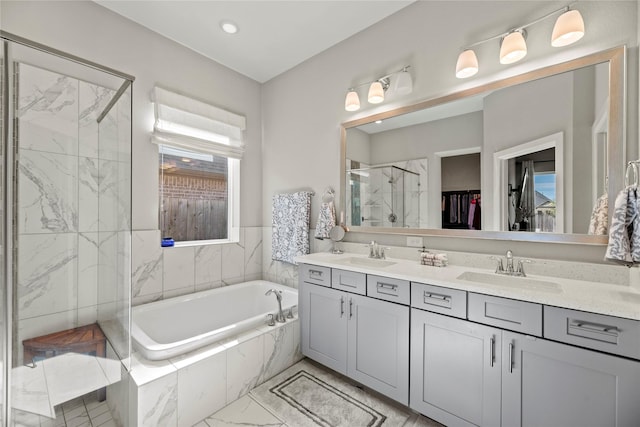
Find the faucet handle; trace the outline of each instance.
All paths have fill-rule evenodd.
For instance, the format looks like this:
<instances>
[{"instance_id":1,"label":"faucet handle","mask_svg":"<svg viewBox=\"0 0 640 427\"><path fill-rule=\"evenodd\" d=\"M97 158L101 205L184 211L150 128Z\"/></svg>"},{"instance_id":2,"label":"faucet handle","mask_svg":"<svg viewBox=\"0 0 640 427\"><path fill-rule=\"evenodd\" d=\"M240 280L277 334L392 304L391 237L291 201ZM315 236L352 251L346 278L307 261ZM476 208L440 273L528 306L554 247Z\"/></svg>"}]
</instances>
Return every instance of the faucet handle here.
<instances>
[{"instance_id":1,"label":"faucet handle","mask_svg":"<svg viewBox=\"0 0 640 427\"><path fill-rule=\"evenodd\" d=\"M524 270L524 263L533 263L533 261L528 259L519 259L517 265L517 269L515 274L519 276L526 277L526 274Z\"/></svg>"},{"instance_id":2,"label":"faucet handle","mask_svg":"<svg viewBox=\"0 0 640 427\"><path fill-rule=\"evenodd\" d=\"M512 259L513 257L513 251L511 250L507 250L506 253L506 258L508 259Z\"/></svg>"},{"instance_id":3,"label":"faucet handle","mask_svg":"<svg viewBox=\"0 0 640 427\"><path fill-rule=\"evenodd\" d=\"M489 258L498 262L496 268L495 273L499 274L503 274L505 272L502 258L501 258L494 256L490 256Z\"/></svg>"},{"instance_id":4,"label":"faucet handle","mask_svg":"<svg viewBox=\"0 0 640 427\"><path fill-rule=\"evenodd\" d=\"M290 307L288 311L288 313L286 317L289 319L293 319L294 318L293 311L293 309L297 306L293 305L295 306Z\"/></svg>"},{"instance_id":5,"label":"faucet handle","mask_svg":"<svg viewBox=\"0 0 640 427\"><path fill-rule=\"evenodd\" d=\"M275 326L274 314L267 314L267 325L270 326Z\"/></svg>"}]
</instances>

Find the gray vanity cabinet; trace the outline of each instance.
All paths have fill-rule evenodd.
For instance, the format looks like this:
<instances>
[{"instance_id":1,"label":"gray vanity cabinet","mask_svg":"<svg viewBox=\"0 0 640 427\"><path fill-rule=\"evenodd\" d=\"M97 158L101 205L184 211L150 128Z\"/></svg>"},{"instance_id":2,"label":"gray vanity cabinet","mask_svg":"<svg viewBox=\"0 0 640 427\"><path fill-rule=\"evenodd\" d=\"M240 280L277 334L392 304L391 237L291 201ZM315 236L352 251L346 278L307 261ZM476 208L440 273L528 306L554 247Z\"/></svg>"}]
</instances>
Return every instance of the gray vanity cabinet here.
<instances>
[{"instance_id":1,"label":"gray vanity cabinet","mask_svg":"<svg viewBox=\"0 0 640 427\"><path fill-rule=\"evenodd\" d=\"M597 427L601 426L636 427L640 425L640 362L600 353L546 340L505 331L503 335L502 400L502 425L511 427L530 426Z\"/></svg>"},{"instance_id":2,"label":"gray vanity cabinet","mask_svg":"<svg viewBox=\"0 0 640 427\"><path fill-rule=\"evenodd\" d=\"M414 308L411 312L411 378L410 407L448 426L500 426L501 366L501 341L502 331L499 329L420 310Z\"/></svg>"},{"instance_id":3,"label":"gray vanity cabinet","mask_svg":"<svg viewBox=\"0 0 640 427\"><path fill-rule=\"evenodd\" d=\"M401 403L408 405L409 385L409 307L358 295L349 295L348 350L348 360L347 375L359 382Z\"/></svg>"},{"instance_id":4,"label":"gray vanity cabinet","mask_svg":"<svg viewBox=\"0 0 640 427\"><path fill-rule=\"evenodd\" d=\"M302 354L371 388L403 404L408 405L409 375L409 307L311 283L301 280L299 289L302 345Z\"/></svg>"},{"instance_id":5,"label":"gray vanity cabinet","mask_svg":"<svg viewBox=\"0 0 640 427\"><path fill-rule=\"evenodd\" d=\"M347 372L347 314L345 310L348 302L347 293L301 281L299 288L299 311L301 315L302 345L302 352L307 356L332 369L344 374Z\"/></svg>"}]
</instances>

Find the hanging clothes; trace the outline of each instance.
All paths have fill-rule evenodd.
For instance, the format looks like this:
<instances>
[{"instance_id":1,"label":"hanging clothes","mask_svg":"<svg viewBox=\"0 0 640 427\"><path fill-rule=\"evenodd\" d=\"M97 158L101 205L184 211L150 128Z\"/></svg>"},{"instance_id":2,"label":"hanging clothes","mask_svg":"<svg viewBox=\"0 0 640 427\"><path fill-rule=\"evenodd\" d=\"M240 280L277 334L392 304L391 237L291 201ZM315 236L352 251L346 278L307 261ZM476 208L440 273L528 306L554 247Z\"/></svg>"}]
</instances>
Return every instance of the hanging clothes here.
<instances>
[{"instance_id":1,"label":"hanging clothes","mask_svg":"<svg viewBox=\"0 0 640 427\"><path fill-rule=\"evenodd\" d=\"M472 223L473 225L473 229L477 230L481 230L481 199L477 197L476 201L474 215Z\"/></svg>"}]
</instances>

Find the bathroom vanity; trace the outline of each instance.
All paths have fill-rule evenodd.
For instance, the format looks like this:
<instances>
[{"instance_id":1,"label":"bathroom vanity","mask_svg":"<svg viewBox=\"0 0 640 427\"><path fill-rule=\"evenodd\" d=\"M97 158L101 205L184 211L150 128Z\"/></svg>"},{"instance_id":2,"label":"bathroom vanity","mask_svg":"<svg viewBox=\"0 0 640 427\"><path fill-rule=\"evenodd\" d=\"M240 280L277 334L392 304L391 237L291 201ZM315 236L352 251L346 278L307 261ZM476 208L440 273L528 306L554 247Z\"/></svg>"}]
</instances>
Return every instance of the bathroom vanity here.
<instances>
[{"instance_id":1,"label":"bathroom vanity","mask_svg":"<svg viewBox=\"0 0 640 427\"><path fill-rule=\"evenodd\" d=\"M299 258L300 311L303 354L447 426L517 426L524 425L565 426L638 426L640 421L640 294L624 286L538 276L524 278L498 275L486 270L454 266L443 268L426 267L409 260L376 260L358 256L318 253Z\"/></svg>"}]
</instances>

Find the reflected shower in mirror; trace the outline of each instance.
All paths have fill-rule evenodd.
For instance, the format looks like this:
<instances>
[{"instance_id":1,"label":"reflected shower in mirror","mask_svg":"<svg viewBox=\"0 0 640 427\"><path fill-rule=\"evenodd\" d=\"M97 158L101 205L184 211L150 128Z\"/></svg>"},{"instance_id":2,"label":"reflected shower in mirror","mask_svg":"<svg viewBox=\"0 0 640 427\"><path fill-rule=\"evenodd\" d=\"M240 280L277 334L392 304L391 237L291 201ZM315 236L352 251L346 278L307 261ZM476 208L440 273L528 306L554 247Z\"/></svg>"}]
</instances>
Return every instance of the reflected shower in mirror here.
<instances>
[{"instance_id":1,"label":"reflected shower in mirror","mask_svg":"<svg viewBox=\"0 0 640 427\"><path fill-rule=\"evenodd\" d=\"M623 121L624 51L621 47L432 100L344 124L343 192L345 199L347 227L384 228L389 232L415 231L440 235L467 233L471 236L488 237L495 233L518 231L518 235L537 234L524 240L568 241L573 234L578 241L601 242L599 237L587 236L591 213L598 200L611 189L621 189L622 179L618 166L624 163L622 132ZM400 172L398 182L407 181L412 171L417 174L417 188L393 186L393 171ZM543 236L561 233L564 237ZM478 217L469 216L477 211Z\"/></svg>"}]
</instances>

